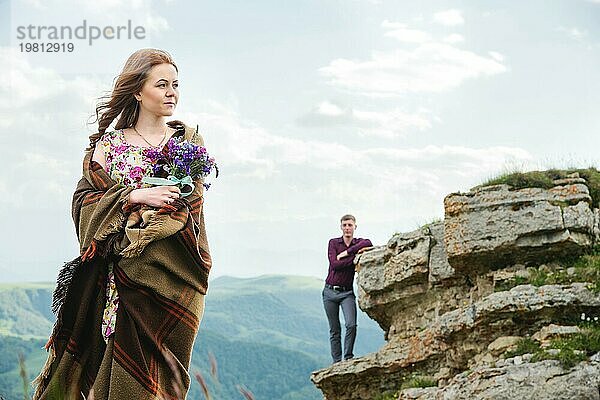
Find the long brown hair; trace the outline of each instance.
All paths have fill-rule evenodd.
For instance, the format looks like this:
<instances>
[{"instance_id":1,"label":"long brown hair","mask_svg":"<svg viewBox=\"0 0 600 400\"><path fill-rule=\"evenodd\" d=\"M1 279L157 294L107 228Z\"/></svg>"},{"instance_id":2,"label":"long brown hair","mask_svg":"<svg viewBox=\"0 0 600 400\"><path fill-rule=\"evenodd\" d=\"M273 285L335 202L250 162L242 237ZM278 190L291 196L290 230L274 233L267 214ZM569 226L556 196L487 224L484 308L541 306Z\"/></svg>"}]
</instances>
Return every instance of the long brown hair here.
<instances>
[{"instance_id":1,"label":"long brown hair","mask_svg":"<svg viewBox=\"0 0 600 400\"><path fill-rule=\"evenodd\" d=\"M139 103L133 95L141 90L152 68L156 65L167 63L173 65L178 73L178 69L170 54L163 50L148 48L137 50L128 58L120 74L114 79L115 83L111 94L100 97L95 110L96 119L92 123L98 122L98 132L89 136L90 144L86 150L92 149L114 119L118 118L114 129L122 129L134 126L138 119L139 113Z\"/></svg>"}]
</instances>

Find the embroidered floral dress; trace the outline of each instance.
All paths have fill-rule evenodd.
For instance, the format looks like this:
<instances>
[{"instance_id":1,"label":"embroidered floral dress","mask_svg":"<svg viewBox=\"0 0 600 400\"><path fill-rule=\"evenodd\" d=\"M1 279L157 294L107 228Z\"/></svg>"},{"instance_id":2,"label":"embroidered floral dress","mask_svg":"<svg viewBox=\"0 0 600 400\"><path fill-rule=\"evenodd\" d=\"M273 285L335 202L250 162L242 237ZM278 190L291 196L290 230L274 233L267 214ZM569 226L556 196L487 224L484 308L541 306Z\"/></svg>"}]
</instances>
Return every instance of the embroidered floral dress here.
<instances>
[{"instance_id":1,"label":"embroidered floral dress","mask_svg":"<svg viewBox=\"0 0 600 400\"><path fill-rule=\"evenodd\" d=\"M123 130L118 130L105 133L100 139L97 145L104 151L106 166L106 171L115 182L136 188L150 187L151 185L140 182L143 177L152 175L152 160L147 155L148 150L157 148L143 147L129 144L125 138ZM107 299L103 315L102 328L102 336L107 343L109 336L113 334L115 330L116 318L119 302L119 298L115 283L112 262L108 266L108 271L106 287L106 295Z\"/></svg>"}]
</instances>

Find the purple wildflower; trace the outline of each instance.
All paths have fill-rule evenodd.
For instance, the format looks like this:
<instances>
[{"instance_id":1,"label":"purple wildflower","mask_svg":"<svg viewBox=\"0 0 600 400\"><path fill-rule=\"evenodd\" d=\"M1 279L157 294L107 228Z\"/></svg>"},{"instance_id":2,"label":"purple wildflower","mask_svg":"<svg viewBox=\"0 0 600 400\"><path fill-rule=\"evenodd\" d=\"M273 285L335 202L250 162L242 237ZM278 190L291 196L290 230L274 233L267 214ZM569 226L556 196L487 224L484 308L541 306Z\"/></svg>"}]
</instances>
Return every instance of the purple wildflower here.
<instances>
[{"instance_id":1,"label":"purple wildflower","mask_svg":"<svg viewBox=\"0 0 600 400\"><path fill-rule=\"evenodd\" d=\"M176 138L170 138L164 150L148 148L144 154L153 164L153 176L163 176L165 172L180 179L186 176L190 176L194 180L208 176L214 168L218 177L218 170L214 158L209 156L205 147L194 144L188 141ZM208 189L211 185L203 182L203 186Z\"/></svg>"}]
</instances>

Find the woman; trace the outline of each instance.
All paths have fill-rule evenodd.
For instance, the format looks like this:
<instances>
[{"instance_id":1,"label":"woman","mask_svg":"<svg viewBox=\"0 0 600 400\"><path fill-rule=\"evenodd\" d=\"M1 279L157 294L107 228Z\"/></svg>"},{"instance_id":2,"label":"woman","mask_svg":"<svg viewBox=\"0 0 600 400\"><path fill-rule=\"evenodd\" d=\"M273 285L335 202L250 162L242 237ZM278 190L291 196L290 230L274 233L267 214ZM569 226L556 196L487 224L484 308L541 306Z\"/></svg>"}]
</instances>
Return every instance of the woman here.
<instances>
[{"instance_id":1,"label":"woman","mask_svg":"<svg viewBox=\"0 0 600 400\"><path fill-rule=\"evenodd\" d=\"M83 162L83 176L74 193L72 211L82 255L64 266L59 275L53 298L53 310L58 313L55 327L46 347L49 352L48 361L35 381L37 389L33 399L174 399L184 399L190 384L188 371L192 348L203 313L207 282L211 262L204 228L202 182L196 182L194 193L180 198L180 189L175 186L150 186L142 182L142 177L152 174L152 160L146 156L147 150L162 149L170 138L180 136L199 145L203 143L199 133L178 121L166 122L165 118L172 115L179 99L177 67L168 53L154 49L142 49L132 54L117 78L111 95L95 109L99 130L92 135ZM115 130L107 131L107 127L116 119Z\"/></svg>"}]
</instances>

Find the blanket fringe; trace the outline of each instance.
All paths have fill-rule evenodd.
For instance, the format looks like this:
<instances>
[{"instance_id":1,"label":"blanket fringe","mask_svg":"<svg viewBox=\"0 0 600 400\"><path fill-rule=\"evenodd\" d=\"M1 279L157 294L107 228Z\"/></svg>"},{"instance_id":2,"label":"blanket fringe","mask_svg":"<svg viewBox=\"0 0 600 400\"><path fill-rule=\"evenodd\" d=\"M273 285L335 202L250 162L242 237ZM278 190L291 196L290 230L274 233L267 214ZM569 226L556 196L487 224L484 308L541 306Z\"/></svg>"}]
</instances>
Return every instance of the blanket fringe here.
<instances>
[{"instance_id":1,"label":"blanket fringe","mask_svg":"<svg viewBox=\"0 0 600 400\"><path fill-rule=\"evenodd\" d=\"M49 353L46 361L44 365L41 370L40 374L31 382L31 386L35 388L35 392L31 400L37 400L43 393L45 389L47 384L46 380L50 374L52 365L56 358L55 353L54 346L49 346Z\"/></svg>"},{"instance_id":2,"label":"blanket fringe","mask_svg":"<svg viewBox=\"0 0 600 400\"><path fill-rule=\"evenodd\" d=\"M58 315L59 310L64 302L67 295L67 292L71 284L73 276L78 267L80 266L82 261L83 261L81 256L79 256L71 261L64 264L59 273L57 279L57 283L56 287L53 292L52 299L52 310L55 315Z\"/></svg>"},{"instance_id":3,"label":"blanket fringe","mask_svg":"<svg viewBox=\"0 0 600 400\"><path fill-rule=\"evenodd\" d=\"M52 303L51 307L53 312L57 317L51 334L44 348L49 352L47 359L39 374L31 383L34 388L36 388L33 396L33 400L39 398L43 393L47 385L46 381L51 371L52 365L56 358L54 342L55 337L60 329L62 318L62 309L64 304L75 273L82 263L82 257L79 256L73 260L64 264L58 274L56 287L53 292L52 299Z\"/></svg>"}]
</instances>

